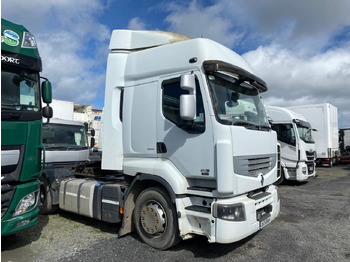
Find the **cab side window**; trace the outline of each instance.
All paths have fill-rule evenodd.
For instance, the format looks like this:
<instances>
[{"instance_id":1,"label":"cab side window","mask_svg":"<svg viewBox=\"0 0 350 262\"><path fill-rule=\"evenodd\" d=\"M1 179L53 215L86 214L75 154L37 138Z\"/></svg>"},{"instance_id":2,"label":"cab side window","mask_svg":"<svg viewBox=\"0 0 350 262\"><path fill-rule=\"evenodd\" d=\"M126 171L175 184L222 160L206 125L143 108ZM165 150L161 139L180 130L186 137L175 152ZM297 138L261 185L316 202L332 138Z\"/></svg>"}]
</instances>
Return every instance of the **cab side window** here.
<instances>
[{"instance_id":1,"label":"cab side window","mask_svg":"<svg viewBox=\"0 0 350 262\"><path fill-rule=\"evenodd\" d=\"M295 146L296 144L296 140L294 131L293 126L292 124L273 124L272 127L277 133L277 136L278 140L288 144L291 145Z\"/></svg>"},{"instance_id":2,"label":"cab side window","mask_svg":"<svg viewBox=\"0 0 350 262\"><path fill-rule=\"evenodd\" d=\"M170 80L164 81L162 87L163 91L162 104L162 108L164 117L173 123L180 128L181 128L188 132L193 133L203 133L205 130L205 124L204 109L203 102L198 80L196 78L196 101L197 103L196 108L197 118L193 121L189 121L183 120L180 116L180 95L189 93L180 87L180 78Z\"/></svg>"}]
</instances>

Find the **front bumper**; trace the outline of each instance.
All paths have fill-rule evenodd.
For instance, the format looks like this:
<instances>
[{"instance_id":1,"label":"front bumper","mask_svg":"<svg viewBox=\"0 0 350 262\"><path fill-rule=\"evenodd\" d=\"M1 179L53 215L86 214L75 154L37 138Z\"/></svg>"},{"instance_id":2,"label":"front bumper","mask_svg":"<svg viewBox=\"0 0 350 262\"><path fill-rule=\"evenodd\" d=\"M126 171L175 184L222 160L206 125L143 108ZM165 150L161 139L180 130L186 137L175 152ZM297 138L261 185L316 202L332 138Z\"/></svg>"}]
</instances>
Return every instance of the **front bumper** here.
<instances>
[{"instance_id":1,"label":"front bumper","mask_svg":"<svg viewBox=\"0 0 350 262\"><path fill-rule=\"evenodd\" d=\"M6 212L2 218L1 223L1 234L2 236L6 235L10 235L22 230L30 227L36 224L39 212L38 208L36 207L37 203L37 199L33 208L22 214L21 215L13 216L13 214L18 204L23 197L31 193L39 190L39 182L37 181L27 183L18 185L17 185L13 196L10 204Z\"/></svg>"},{"instance_id":2,"label":"front bumper","mask_svg":"<svg viewBox=\"0 0 350 262\"><path fill-rule=\"evenodd\" d=\"M310 178L315 177L316 175L315 163L313 162L301 162L298 164L298 168L295 168L295 166L291 167L284 167L284 171L285 177L287 180L295 180L299 182L301 182L305 181Z\"/></svg>"},{"instance_id":3,"label":"front bumper","mask_svg":"<svg viewBox=\"0 0 350 262\"><path fill-rule=\"evenodd\" d=\"M215 242L220 243L230 243L235 242L241 240L254 233L258 231L268 224L276 218L280 211L280 201L278 195L277 188L274 186L269 186L269 188L266 192L263 197L253 197L241 196L234 199L234 202L238 202L243 205L246 213L246 221L230 221L217 218L216 217ZM264 215L258 221L258 215L259 211L269 206L270 212ZM225 199L223 200L218 200L217 203L224 204L228 204L233 201L229 199Z\"/></svg>"}]
</instances>

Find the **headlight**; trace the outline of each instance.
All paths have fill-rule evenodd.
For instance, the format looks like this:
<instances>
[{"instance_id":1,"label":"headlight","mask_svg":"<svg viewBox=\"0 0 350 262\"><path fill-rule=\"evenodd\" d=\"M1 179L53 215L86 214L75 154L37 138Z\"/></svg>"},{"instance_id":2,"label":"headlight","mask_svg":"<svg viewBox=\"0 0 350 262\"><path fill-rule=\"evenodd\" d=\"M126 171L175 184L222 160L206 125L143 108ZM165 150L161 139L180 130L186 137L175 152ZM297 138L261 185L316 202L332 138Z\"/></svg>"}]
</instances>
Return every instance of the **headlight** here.
<instances>
[{"instance_id":1,"label":"headlight","mask_svg":"<svg viewBox=\"0 0 350 262\"><path fill-rule=\"evenodd\" d=\"M302 173L305 175L307 172L307 168L305 167L302 168Z\"/></svg>"},{"instance_id":2,"label":"headlight","mask_svg":"<svg viewBox=\"0 0 350 262\"><path fill-rule=\"evenodd\" d=\"M28 32L24 32L24 35L22 45L23 48L37 48L37 44L35 39L33 35L32 34Z\"/></svg>"},{"instance_id":3,"label":"headlight","mask_svg":"<svg viewBox=\"0 0 350 262\"><path fill-rule=\"evenodd\" d=\"M214 204L213 209L213 216L224 220L239 221L245 221L245 210L243 205L241 204L228 205L220 204Z\"/></svg>"},{"instance_id":4,"label":"headlight","mask_svg":"<svg viewBox=\"0 0 350 262\"><path fill-rule=\"evenodd\" d=\"M24 213L35 207L37 202L38 191L31 193L22 198L18 205L17 206L14 213L14 216L16 216Z\"/></svg>"}]
</instances>

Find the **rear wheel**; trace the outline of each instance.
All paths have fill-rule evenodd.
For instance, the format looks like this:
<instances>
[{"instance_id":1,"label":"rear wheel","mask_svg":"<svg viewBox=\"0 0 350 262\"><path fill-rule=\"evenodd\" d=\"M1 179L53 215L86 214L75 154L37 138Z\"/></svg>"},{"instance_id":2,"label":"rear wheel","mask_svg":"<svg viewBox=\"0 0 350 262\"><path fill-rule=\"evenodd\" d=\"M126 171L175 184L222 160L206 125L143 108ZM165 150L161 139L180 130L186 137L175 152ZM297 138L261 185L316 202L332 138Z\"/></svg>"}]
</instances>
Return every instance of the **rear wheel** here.
<instances>
[{"instance_id":1,"label":"rear wheel","mask_svg":"<svg viewBox=\"0 0 350 262\"><path fill-rule=\"evenodd\" d=\"M328 167L332 167L333 165L333 161L334 161L332 157L329 161Z\"/></svg>"},{"instance_id":2,"label":"rear wheel","mask_svg":"<svg viewBox=\"0 0 350 262\"><path fill-rule=\"evenodd\" d=\"M145 243L157 249L164 250L169 248L177 244L181 240L178 231L178 223L175 208L166 192L162 188L154 187L141 192L136 201L134 212L134 221L137 233Z\"/></svg>"}]
</instances>

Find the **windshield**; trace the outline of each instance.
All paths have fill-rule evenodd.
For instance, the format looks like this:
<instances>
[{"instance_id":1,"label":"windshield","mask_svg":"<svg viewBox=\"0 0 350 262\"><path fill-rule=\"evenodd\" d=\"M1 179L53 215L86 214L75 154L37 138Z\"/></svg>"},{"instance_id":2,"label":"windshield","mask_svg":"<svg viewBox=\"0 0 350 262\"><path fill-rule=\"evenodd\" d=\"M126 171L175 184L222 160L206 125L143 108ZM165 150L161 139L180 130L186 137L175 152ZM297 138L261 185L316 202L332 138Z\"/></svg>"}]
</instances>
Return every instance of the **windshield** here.
<instances>
[{"instance_id":1,"label":"windshield","mask_svg":"<svg viewBox=\"0 0 350 262\"><path fill-rule=\"evenodd\" d=\"M304 141L306 143L314 143L314 141L312 137L312 130L310 126L302 125L300 123L296 123L298 132L300 139Z\"/></svg>"},{"instance_id":2,"label":"windshield","mask_svg":"<svg viewBox=\"0 0 350 262\"><path fill-rule=\"evenodd\" d=\"M208 78L212 100L218 121L223 124L228 125L239 125L254 129L270 129L269 123L258 90L253 86L246 82L240 82L233 76L221 73L214 73L212 74L208 74Z\"/></svg>"},{"instance_id":3,"label":"windshield","mask_svg":"<svg viewBox=\"0 0 350 262\"><path fill-rule=\"evenodd\" d=\"M2 65L1 78L1 105L2 109L5 109L21 111L34 111L36 112L40 110L40 104L39 81L39 76L37 72L29 71L20 68L16 68L6 67Z\"/></svg>"},{"instance_id":4,"label":"windshield","mask_svg":"<svg viewBox=\"0 0 350 262\"><path fill-rule=\"evenodd\" d=\"M88 147L86 132L84 126L67 125L50 123L43 126L42 130L43 142L44 146L45 144L45 149L50 150L74 150L87 149Z\"/></svg>"}]
</instances>

